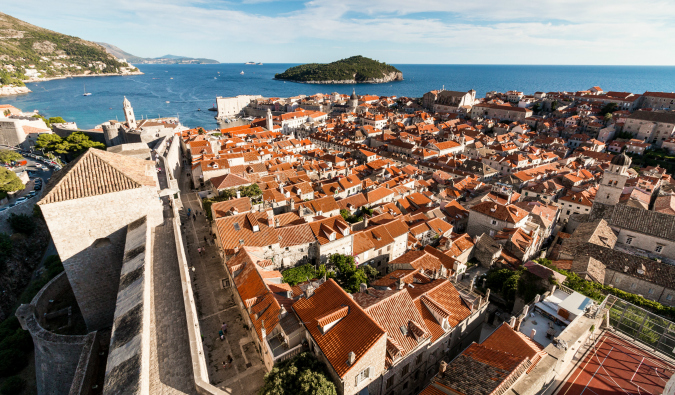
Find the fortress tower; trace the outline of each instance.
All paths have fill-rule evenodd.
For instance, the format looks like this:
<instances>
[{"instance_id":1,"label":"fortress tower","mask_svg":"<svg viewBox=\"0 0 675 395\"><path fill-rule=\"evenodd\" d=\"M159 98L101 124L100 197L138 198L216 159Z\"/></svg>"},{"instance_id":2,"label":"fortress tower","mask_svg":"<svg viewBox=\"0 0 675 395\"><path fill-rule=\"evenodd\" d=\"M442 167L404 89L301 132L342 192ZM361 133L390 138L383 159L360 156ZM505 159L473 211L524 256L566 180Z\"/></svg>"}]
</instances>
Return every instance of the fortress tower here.
<instances>
[{"instance_id":1,"label":"fortress tower","mask_svg":"<svg viewBox=\"0 0 675 395\"><path fill-rule=\"evenodd\" d=\"M132 129L136 129L137 126L134 113L130 103L126 97L124 97L123 106L126 121L128 126Z\"/></svg>"},{"instance_id":2,"label":"fortress tower","mask_svg":"<svg viewBox=\"0 0 675 395\"><path fill-rule=\"evenodd\" d=\"M633 160L623 153L622 153L612 158L609 169L606 170L604 174L594 202L609 205L614 205L618 204L626 182L629 177L627 170Z\"/></svg>"}]
</instances>

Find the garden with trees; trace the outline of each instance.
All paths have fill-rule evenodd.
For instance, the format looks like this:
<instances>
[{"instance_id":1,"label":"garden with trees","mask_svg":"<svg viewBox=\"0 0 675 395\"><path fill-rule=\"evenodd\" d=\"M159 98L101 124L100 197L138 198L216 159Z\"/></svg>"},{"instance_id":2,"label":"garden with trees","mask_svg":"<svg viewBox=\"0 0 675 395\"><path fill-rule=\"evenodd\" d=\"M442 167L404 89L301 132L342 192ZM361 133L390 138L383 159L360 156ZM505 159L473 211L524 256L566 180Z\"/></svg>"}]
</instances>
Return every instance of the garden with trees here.
<instances>
[{"instance_id":1,"label":"garden with trees","mask_svg":"<svg viewBox=\"0 0 675 395\"><path fill-rule=\"evenodd\" d=\"M362 283L368 284L380 274L375 268L368 265L364 265L356 266L354 257L350 255L336 254L331 254L328 265L320 264L317 269L312 264L307 264L287 269L282 272L283 277L283 281L293 286L306 281L321 278L325 275L328 278L333 278L346 292L351 293L358 292Z\"/></svg>"},{"instance_id":2,"label":"garden with trees","mask_svg":"<svg viewBox=\"0 0 675 395\"><path fill-rule=\"evenodd\" d=\"M337 395L336 387L329 377L325 365L321 362L312 354L308 352L304 352L290 359L274 365L271 371L265 375L263 385L258 393L261 395Z\"/></svg>"},{"instance_id":3,"label":"garden with trees","mask_svg":"<svg viewBox=\"0 0 675 395\"><path fill-rule=\"evenodd\" d=\"M248 197L252 199L254 203L259 200L262 195L262 191L258 185L259 184L253 184L246 186L242 186L238 188L232 188L221 191L219 196L202 199L202 206L207 217L211 221L213 220L211 210L213 203L230 200L236 197L236 192L239 191L241 197Z\"/></svg>"}]
</instances>

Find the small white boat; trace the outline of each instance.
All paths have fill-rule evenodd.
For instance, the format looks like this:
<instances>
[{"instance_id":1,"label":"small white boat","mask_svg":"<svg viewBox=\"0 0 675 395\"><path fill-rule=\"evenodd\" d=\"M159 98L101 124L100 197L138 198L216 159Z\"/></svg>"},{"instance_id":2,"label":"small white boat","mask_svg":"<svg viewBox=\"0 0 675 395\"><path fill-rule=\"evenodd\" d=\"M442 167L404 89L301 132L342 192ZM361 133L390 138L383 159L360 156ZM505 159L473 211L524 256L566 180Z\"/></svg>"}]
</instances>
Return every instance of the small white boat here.
<instances>
[{"instance_id":1,"label":"small white boat","mask_svg":"<svg viewBox=\"0 0 675 395\"><path fill-rule=\"evenodd\" d=\"M217 79L217 77L214 77L214 79Z\"/></svg>"},{"instance_id":2,"label":"small white boat","mask_svg":"<svg viewBox=\"0 0 675 395\"><path fill-rule=\"evenodd\" d=\"M87 92L87 87L85 84L84 89L84 94L81 96L91 96L91 93Z\"/></svg>"},{"instance_id":3,"label":"small white boat","mask_svg":"<svg viewBox=\"0 0 675 395\"><path fill-rule=\"evenodd\" d=\"M172 80L173 80L173 77L169 78Z\"/></svg>"},{"instance_id":4,"label":"small white boat","mask_svg":"<svg viewBox=\"0 0 675 395\"><path fill-rule=\"evenodd\" d=\"M240 74L243 75L244 73L244 71L241 71Z\"/></svg>"},{"instance_id":5,"label":"small white boat","mask_svg":"<svg viewBox=\"0 0 675 395\"><path fill-rule=\"evenodd\" d=\"M170 103L170 101L166 101L165 103Z\"/></svg>"},{"instance_id":6,"label":"small white boat","mask_svg":"<svg viewBox=\"0 0 675 395\"><path fill-rule=\"evenodd\" d=\"M263 63L261 62L259 62L258 65L263 65Z\"/></svg>"}]
</instances>

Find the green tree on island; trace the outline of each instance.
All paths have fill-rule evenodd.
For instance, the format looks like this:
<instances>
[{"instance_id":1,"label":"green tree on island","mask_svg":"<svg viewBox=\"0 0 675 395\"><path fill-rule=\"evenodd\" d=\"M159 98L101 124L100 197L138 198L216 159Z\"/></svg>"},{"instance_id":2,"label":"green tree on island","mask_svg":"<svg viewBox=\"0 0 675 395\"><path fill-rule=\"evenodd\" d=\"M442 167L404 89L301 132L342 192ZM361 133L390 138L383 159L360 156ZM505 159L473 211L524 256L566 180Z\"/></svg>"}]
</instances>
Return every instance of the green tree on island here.
<instances>
[{"instance_id":1,"label":"green tree on island","mask_svg":"<svg viewBox=\"0 0 675 395\"><path fill-rule=\"evenodd\" d=\"M7 164L12 162L22 160L23 158L20 154L12 150L2 149L0 149L0 162Z\"/></svg>"},{"instance_id":2,"label":"green tree on island","mask_svg":"<svg viewBox=\"0 0 675 395\"><path fill-rule=\"evenodd\" d=\"M308 352L304 352L293 358L274 365L271 371L265 375L263 385L257 394L264 395L284 395L288 394L301 395L337 395L336 387L332 381L328 378L325 365L314 357L314 355Z\"/></svg>"},{"instance_id":3,"label":"green tree on island","mask_svg":"<svg viewBox=\"0 0 675 395\"><path fill-rule=\"evenodd\" d=\"M3 167L0 167L0 191L5 197L8 192L13 192L23 190L25 186L15 173Z\"/></svg>"}]
</instances>

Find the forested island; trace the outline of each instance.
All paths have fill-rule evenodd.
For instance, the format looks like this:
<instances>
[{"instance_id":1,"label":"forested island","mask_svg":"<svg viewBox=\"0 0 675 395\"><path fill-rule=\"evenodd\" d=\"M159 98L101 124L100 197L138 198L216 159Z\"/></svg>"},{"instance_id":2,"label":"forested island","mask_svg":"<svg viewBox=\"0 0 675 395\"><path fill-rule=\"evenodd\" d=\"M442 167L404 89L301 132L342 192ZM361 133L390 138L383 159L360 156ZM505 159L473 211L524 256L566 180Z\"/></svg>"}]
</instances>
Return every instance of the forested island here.
<instances>
[{"instance_id":1,"label":"forested island","mask_svg":"<svg viewBox=\"0 0 675 395\"><path fill-rule=\"evenodd\" d=\"M320 64L314 63L296 66L288 69L285 72L276 74L274 79L306 83L325 84L381 83L403 80L402 72L394 67L385 63L361 56L354 56L349 58L340 60L326 64Z\"/></svg>"}]
</instances>

